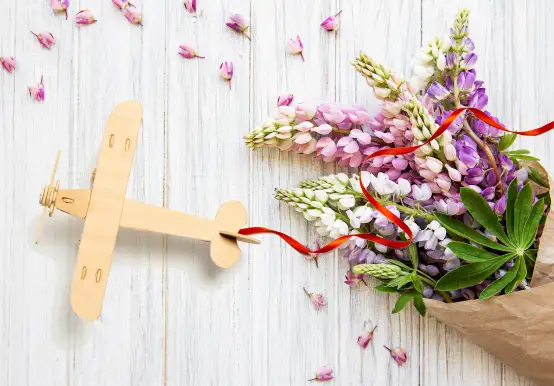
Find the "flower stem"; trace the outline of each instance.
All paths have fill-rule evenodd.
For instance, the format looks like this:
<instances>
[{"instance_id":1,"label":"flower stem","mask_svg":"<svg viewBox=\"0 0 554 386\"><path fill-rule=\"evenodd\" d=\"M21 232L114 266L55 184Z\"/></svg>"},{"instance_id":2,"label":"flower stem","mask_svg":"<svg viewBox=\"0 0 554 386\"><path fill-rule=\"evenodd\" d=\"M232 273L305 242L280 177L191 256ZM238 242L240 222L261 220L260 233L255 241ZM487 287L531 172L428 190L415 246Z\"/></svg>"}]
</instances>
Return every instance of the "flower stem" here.
<instances>
[{"instance_id":1,"label":"flower stem","mask_svg":"<svg viewBox=\"0 0 554 386\"><path fill-rule=\"evenodd\" d=\"M426 213L413 208L410 208L397 203L384 200L380 199L377 200L383 205L386 206L391 205L396 207L402 213L422 218L429 222L435 220L435 216L434 215L430 213Z\"/></svg>"},{"instance_id":2,"label":"flower stem","mask_svg":"<svg viewBox=\"0 0 554 386\"><path fill-rule=\"evenodd\" d=\"M310 298L311 298L311 294L307 291L305 287L303 287L303 289L306 295Z\"/></svg>"}]
</instances>

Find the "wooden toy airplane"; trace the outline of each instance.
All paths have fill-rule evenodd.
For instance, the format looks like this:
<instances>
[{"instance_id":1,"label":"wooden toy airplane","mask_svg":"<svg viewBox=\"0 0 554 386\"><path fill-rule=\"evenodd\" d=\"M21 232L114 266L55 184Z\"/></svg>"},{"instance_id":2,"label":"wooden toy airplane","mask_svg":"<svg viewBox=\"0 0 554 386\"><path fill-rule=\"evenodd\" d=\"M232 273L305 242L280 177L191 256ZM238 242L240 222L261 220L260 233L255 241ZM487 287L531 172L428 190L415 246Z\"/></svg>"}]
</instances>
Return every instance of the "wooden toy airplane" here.
<instances>
[{"instance_id":1,"label":"wooden toy airplane","mask_svg":"<svg viewBox=\"0 0 554 386\"><path fill-rule=\"evenodd\" d=\"M259 244L257 239L237 233L247 223L247 213L243 205L238 201L223 203L214 221L131 200L125 198L129 178L142 118L142 105L135 101L128 101L117 106L111 113L108 119L97 165L93 178L93 190L83 189L59 189L59 180L54 184L55 174L61 153L59 151L49 185L44 188L40 197L40 204L44 207L37 235L37 243L41 233L43 220L47 211L51 217L56 209L77 217L86 219L79 247L78 256L71 288L71 304L74 312L87 321L97 320L100 316L112 259L118 233L120 227L130 228L207 241L211 243L210 250L211 259L218 267L227 268L233 265L241 255L237 241Z\"/></svg>"}]
</instances>

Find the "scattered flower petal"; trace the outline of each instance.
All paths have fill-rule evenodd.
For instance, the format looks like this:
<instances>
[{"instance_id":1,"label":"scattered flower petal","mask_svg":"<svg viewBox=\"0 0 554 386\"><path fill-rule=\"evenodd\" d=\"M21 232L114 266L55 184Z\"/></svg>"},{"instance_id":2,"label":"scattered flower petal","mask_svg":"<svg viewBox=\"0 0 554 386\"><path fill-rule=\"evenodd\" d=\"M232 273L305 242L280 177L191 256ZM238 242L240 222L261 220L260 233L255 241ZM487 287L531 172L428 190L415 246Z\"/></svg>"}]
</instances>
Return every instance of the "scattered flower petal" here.
<instances>
[{"instance_id":1,"label":"scattered flower petal","mask_svg":"<svg viewBox=\"0 0 554 386\"><path fill-rule=\"evenodd\" d=\"M304 291L309 298L311 302L314 306L317 311L321 310L326 304L326 300L324 296L322 294L316 293L310 293L305 289L307 288L303 288Z\"/></svg>"},{"instance_id":2,"label":"scattered flower petal","mask_svg":"<svg viewBox=\"0 0 554 386\"><path fill-rule=\"evenodd\" d=\"M386 346L384 346L389 352L393 360L394 359L395 360L398 365L398 366L402 366L407 360L407 356L406 352L403 348L399 347L397 348L391 349Z\"/></svg>"},{"instance_id":3,"label":"scattered flower petal","mask_svg":"<svg viewBox=\"0 0 554 386\"><path fill-rule=\"evenodd\" d=\"M184 6L186 10L190 13L196 13L197 10L196 5L196 0L185 0L184 2Z\"/></svg>"},{"instance_id":4,"label":"scattered flower petal","mask_svg":"<svg viewBox=\"0 0 554 386\"><path fill-rule=\"evenodd\" d=\"M296 39L289 39L287 43L288 49L291 54L296 55L296 54L300 55L303 61L305 61L303 54L303 45L299 35L297 35Z\"/></svg>"},{"instance_id":5,"label":"scattered flower petal","mask_svg":"<svg viewBox=\"0 0 554 386\"><path fill-rule=\"evenodd\" d=\"M225 80L229 82L229 87L231 90L231 82L233 75L234 67L232 62L226 62L223 62L220 66L219 72L221 77Z\"/></svg>"},{"instance_id":6,"label":"scattered flower petal","mask_svg":"<svg viewBox=\"0 0 554 386\"><path fill-rule=\"evenodd\" d=\"M79 25L88 25L96 23L97 21L90 10L86 9L83 9L76 14L76 23Z\"/></svg>"},{"instance_id":7,"label":"scattered flower petal","mask_svg":"<svg viewBox=\"0 0 554 386\"><path fill-rule=\"evenodd\" d=\"M277 104L278 107L285 106L289 106L291 103L294 97L292 94L283 94L278 97Z\"/></svg>"},{"instance_id":8,"label":"scattered flower petal","mask_svg":"<svg viewBox=\"0 0 554 386\"><path fill-rule=\"evenodd\" d=\"M178 53L180 55L184 58L189 59L198 58L203 59L206 57L202 56L198 56L196 48L193 44L184 44L179 46L180 50Z\"/></svg>"},{"instance_id":9,"label":"scattered flower petal","mask_svg":"<svg viewBox=\"0 0 554 386\"><path fill-rule=\"evenodd\" d=\"M15 59L12 57L0 57L0 63L4 69L10 73L12 73L16 67Z\"/></svg>"},{"instance_id":10,"label":"scattered flower petal","mask_svg":"<svg viewBox=\"0 0 554 386\"><path fill-rule=\"evenodd\" d=\"M133 8L127 7L123 9L123 14L129 22L136 25L141 25L142 27L142 20L143 20L141 11L140 11L135 8Z\"/></svg>"},{"instance_id":11,"label":"scattered flower petal","mask_svg":"<svg viewBox=\"0 0 554 386\"><path fill-rule=\"evenodd\" d=\"M50 50L53 44L55 44L56 40L52 34L48 32L35 33L31 31L31 32L37 39L42 46L47 49Z\"/></svg>"},{"instance_id":12,"label":"scattered flower petal","mask_svg":"<svg viewBox=\"0 0 554 386\"><path fill-rule=\"evenodd\" d=\"M354 274L350 269L346 274L344 283L351 287L353 287L356 285L361 281L363 281L363 274ZM361 239L357 238L362 241L366 241Z\"/></svg>"},{"instance_id":13,"label":"scattered flower petal","mask_svg":"<svg viewBox=\"0 0 554 386\"><path fill-rule=\"evenodd\" d=\"M320 381L320 382L332 380L334 378L332 374L333 374L333 370L325 366L316 371L315 378L310 379L307 381Z\"/></svg>"},{"instance_id":14,"label":"scattered flower petal","mask_svg":"<svg viewBox=\"0 0 554 386\"><path fill-rule=\"evenodd\" d=\"M67 21L68 15L67 10L69 6L69 0L51 0L51 7L54 13L56 14L60 13L64 13Z\"/></svg>"},{"instance_id":15,"label":"scattered flower petal","mask_svg":"<svg viewBox=\"0 0 554 386\"><path fill-rule=\"evenodd\" d=\"M243 34L250 40L251 40L251 38L246 31L249 27L248 20L244 15L238 14L234 14L230 16L230 21L226 23L227 26L232 29L238 33Z\"/></svg>"},{"instance_id":16,"label":"scattered flower petal","mask_svg":"<svg viewBox=\"0 0 554 386\"><path fill-rule=\"evenodd\" d=\"M41 76L41 78L40 82L37 86L33 87L31 86L28 88L29 94L32 99L36 101L43 102L45 98L45 93L43 81L43 76Z\"/></svg>"},{"instance_id":17,"label":"scattered flower petal","mask_svg":"<svg viewBox=\"0 0 554 386\"><path fill-rule=\"evenodd\" d=\"M130 7L134 7L134 6L130 1L126 0L112 0L112 3L121 10L130 6Z\"/></svg>"},{"instance_id":18,"label":"scattered flower petal","mask_svg":"<svg viewBox=\"0 0 554 386\"><path fill-rule=\"evenodd\" d=\"M371 331L367 331L363 332L358 338L357 341L359 345L362 349L366 349L369 344L373 339L375 330L377 327L376 325Z\"/></svg>"},{"instance_id":19,"label":"scattered flower petal","mask_svg":"<svg viewBox=\"0 0 554 386\"><path fill-rule=\"evenodd\" d=\"M337 18L340 14L341 14L342 10L336 14L325 19L321 24L322 28L326 30L327 31L334 31L338 30L339 26L339 22Z\"/></svg>"}]
</instances>

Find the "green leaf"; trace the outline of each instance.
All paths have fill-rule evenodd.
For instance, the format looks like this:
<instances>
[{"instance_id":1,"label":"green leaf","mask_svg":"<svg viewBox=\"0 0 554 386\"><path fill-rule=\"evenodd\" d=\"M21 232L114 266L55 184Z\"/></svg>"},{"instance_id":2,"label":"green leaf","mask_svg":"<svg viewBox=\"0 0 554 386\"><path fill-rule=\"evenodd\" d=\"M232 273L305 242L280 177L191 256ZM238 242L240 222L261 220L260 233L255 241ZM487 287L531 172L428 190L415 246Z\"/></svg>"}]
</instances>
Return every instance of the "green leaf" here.
<instances>
[{"instance_id":1,"label":"green leaf","mask_svg":"<svg viewBox=\"0 0 554 386\"><path fill-rule=\"evenodd\" d=\"M531 166L527 167L529 178L536 183L544 187L549 188L549 186L548 179L544 177L543 173L541 173L538 169Z\"/></svg>"},{"instance_id":2,"label":"green leaf","mask_svg":"<svg viewBox=\"0 0 554 386\"><path fill-rule=\"evenodd\" d=\"M517 246L524 247L524 242L523 238L525 233L525 226L532 209L532 188L530 184L526 184L521 190L518 195L515 201L514 208L514 236L513 240L517 242Z\"/></svg>"},{"instance_id":3,"label":"green leaf","mask_svg":"<svg viewBox=\"0 0 554 386\"><path fill-rule=\"evenodd\" d=\"M504 151L511 147L515 141L517 137L517 134L513 133L505 133L500 139L499 144L498 142L498 147L500 151Z\"/></svg>"},{"instance_id":4,"label":"green leaf","mask_svg":"<svg viewBox=\"0 0 554 386\"><path fill-rule=\"evenodd\" d=\"M539 225L544 212L544 199L539 199L533 207L524 228L523 236L524 248L526 249L530 247L535 240Z\"/></svg>"},{"instance_id":5,"label":"green leaf","mask_svg":"<svg viewBox=\"0 0 554 386\"><path fill-rule=\"evenodd\" d=\"M514 291L514 289L518 286L520 282L526 278L527 274L527 266L525 261L523 257L519 257L517 262L519 266L516 277L507 285L504 292L508 294Z\"/></svg>"},{"instance_id":6,"label":"green leaf","mask_svg":"<svg viewBox=\"0 0 554 386\"><path fill-rule=\"evenodd\" d=\"M485 199L478 193L470 188L461 188L460 193L460 199L468 211L475 220L491 233L508 246L512 246L498 219L497 215L493 211Z\"/></svg>"},{"instance_id":7,"label":"green leaf","mask_svg":"<svg viewBox=\"0 0 554 386\"><path fill-rule=\"evenodd\" d=\"M435 289L437 290L450 291L472 286L477 284L486 279L491 275L515 254L509 253L492 260L467 264L459 267L448 273L438 280Z\"/></svg>"},{"instance_id":8,"label":"green leaf","mask_svg":"<svg viewBox=\"0 0 554 386\"><path fill-rule=\"evenodd\" d=\"M513 156L509 156L510 159L518 161L540 161L540 159L536 157L532 156L524 155L511 155Z\"/></svg>"},{"instance_id":9,"label":"green leaf","mask_svg":"<svg viewBox=\"0 0 554 386\"><path fill-rule=\"evenodd\" d=\"M413 298L413 302L414 306L418 312L421 316L425 316L426 312L426 308L422 295L418 293Z\"/></svg>"},{"instance_id":10,"label":"green leaf","mask_svg":"<svg viewBox=\"0 0 554 386\"><path fill-rule=\"evenodd\" d=\"M518 187L517 178L514 178L510 184L508 190L507 198L506 215L505 214L508 236L512 239L514 239L514 221L515 201L517 197L518 193Z\"/></svg>"},{"instance_id":11,"label":"green leaf","mask_svg":"<svg viewBox=\"0 0 554 386\"><path fill-rule=\"evenodd\" d=\"M408 247L408 253L410 257L412 265L414 270L417 269L419 260L419 258L416 244L415 243L411 243Z\"/></svg>"},{"instance_id":12,"label":"green leaf","mask_svg":"<svg viewBox=\"0 0 554 386\"><path fill-rule=\"evenodd\" d=\"M409 302L415 295L417 293L413 292L408 292L401 295L395 304L394 309L392 310L392 314L400 312Z\"/></svg>"},{"instance_id":13,"label":"green leaf","mask_svg":"<svg viewBox=\"0 0 554 386\"><path fill-rule=\"evenodd\" d=\"M526 149L516 149L518 150L514 150L506 152L504 153L506 154L523 155L530 154L530 150Z\"/></svg>"},{"instance_id":14,"label":"green leaf","mask_svg":"<svg viewBox=\"0 0 554 386\"><path fill-rule=\"evenodd\" d=\"M399 281L397 287L399 290L402 289L406 289L411 288L412 280L412 276L408 274L399 277L400 280ZM407 285L410 284L409 286Z\"/></svg>"},{"instance_id":15,"label":"green leaf","mask_svg":"<svg viewBox=\"0 0 554 386\"><path fill-rule=\"evenodd\" d=\"M487 299L497 294L505 288L509 284L513 281L516 276L518 272L520 263L519 257L515 262L514 266L502 277L498 279L492 283L483 290L480 295L480 299Z\"/></svg>"},{"instance_id":16,"label":"green leaf","mask_svg":"<svg viewBox=\"0 0 554 386\"><path fill-rule=\"evenodd\" d=\"M398 292L395 288L389 287L383 284L376 286L375 289L380 292L389 293L394 293Z\"/></svg>"},{"instance_id":17,"label":"green leaf","mask_svg":"<svg viewBox=\"0 0 554 386\"><path fill-rule=\"evenodd\" d=\"M495 242L489 239L485 236L462 222L454 219L451 217L444 214L435 213L435 217L441 224L444 227L449 231L462 237L468 240L492 249L498 250L506 252L511 252L514 250L511 248Z\"/></svg>"},{"instance_id":18,"label":"green leaf","mask_svg":"<svg viewBox=\"0 0 554 386\"><path fill-rule=\"evenodd\" d=\"M411 274L412 278L412 282L415 290L420 293L423 293L423 289L424 287L422 282L416 271L415 271Z\"/></svg>"},{"instance_id":19,"label":"green leaf","mask_svg":"<svg viewBox=\"0 0 554 386\"><path fill-rule=\"evenodd\" d=\"M481 248L476 247L470 244L452 241L447 246L455 255L461 259L472 262L476 262L487 261L500 257L499 255L489 252Z\"/></svg>"}]
</instances>

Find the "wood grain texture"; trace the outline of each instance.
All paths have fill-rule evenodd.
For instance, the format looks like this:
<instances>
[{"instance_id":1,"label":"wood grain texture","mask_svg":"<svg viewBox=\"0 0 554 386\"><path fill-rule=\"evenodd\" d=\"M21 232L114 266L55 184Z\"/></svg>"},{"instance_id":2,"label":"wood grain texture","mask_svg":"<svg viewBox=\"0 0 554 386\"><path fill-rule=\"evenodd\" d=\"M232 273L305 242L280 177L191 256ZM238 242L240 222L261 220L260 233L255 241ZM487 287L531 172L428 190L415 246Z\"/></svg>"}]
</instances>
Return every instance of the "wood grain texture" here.
<instances>
[{"instance_id":1,"label":"wood grain texture","mask_svg":"<svg viewBox=\"0 0 554 386\"><path fill-rule=\"evenodd\" d=\"M551 91L554 85L549 47L553 34L554 3L547 0L520 1L486 0L353 0L287 1L246 0L198 1L198 18L185 12L181 1L137 1L145 16L143 28L130 25L110 2L73 1L69 21L52 15L48 0L4 0L0 2L0 55L15 55L19 67L13 75L0 70L0 177L5 182L0 194L0 385L303 385L322 364L335 369L335 385L455 385L520 386L532 384L435 319L421 319L412 311L390 316L395 299L366 288L351 290L342 283L347 264L335 254L322 258L318 269L274 237L262 236L262 245L241 245L241 259L231 270L219 270L211 262L207 243L121 229L100 322L82 324L70 311L68 291L83 223L60 212L48 220L39 246L32 243L39 215L38 194L47 180L57 148L63 151L58 177L62 188L88 189L108 113L122 100L137 99L144 105L144 119L127 194L128 198L212 219L223 201L240 200L250 213L249 224L273 227L312 243L316 236L302 217L271 199L275 187L294 187L299 181L340 170L307 157L267 150L252 153L242 146L241 135L276 111L277 95L292 91L297 101L337 100L345 104L359 102L374 112L377 103L361 77L348 64L361 49L393 68L408 75L410 62L420 45L447 30L460 6L471 8L471 32L479 57L477 71L489 91L489 109L509 127L530 127L554 119ZM537 139L518 139L518 146L531 148L552 173L551 134ZM252 41L225 28L226 17L237 12L250 16ZM378 324L375 341L362 353L355 341L366 322ZM26 89L45 73L46 103L33 103L26 93ZM408 364L398 369L381 345L405 346L409 356ZM59 39L51 52L41 48L27 30L50 31ZM312 309L301 287L327 294L329 305L319 313ZM78 29L71 18L80 8L90 8L100 22ZM299 33L304 43L306 62L286 52L286 40ZM318 23L342 9L341 28L337 34L323 32ZM177 55L178 44L194 42L205 59L185 60ZM216 71L225 59L236 64L231 91Z\"/></svg>"}]
</instances>

